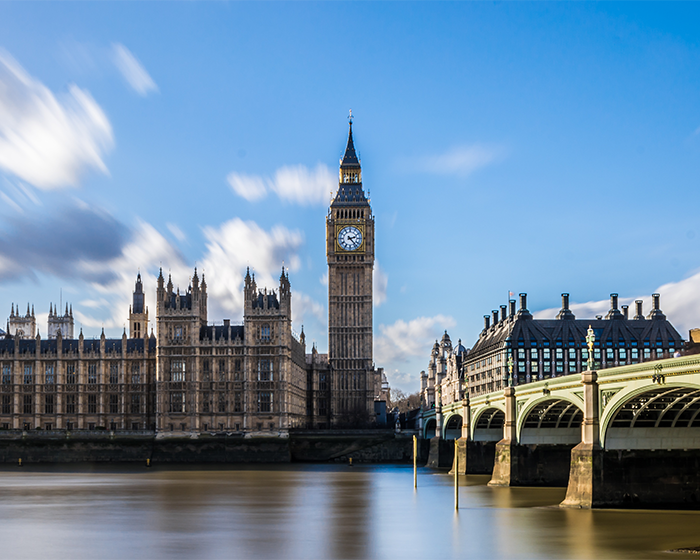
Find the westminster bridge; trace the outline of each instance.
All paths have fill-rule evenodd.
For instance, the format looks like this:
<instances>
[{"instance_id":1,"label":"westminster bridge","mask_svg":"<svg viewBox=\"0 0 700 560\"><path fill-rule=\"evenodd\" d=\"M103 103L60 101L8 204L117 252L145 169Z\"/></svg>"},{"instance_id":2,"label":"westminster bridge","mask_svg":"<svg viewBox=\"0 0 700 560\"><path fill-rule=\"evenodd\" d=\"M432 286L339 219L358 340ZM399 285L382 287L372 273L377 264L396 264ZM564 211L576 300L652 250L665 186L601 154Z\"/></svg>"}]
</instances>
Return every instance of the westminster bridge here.
<instances>
[{"instance_id":1,"label":"westminster bridge","mask_svg":"<svg viewBox=\"0 0 700 560\"><path fill-rule=\"evenodd\" d=\"M562 506L591 507L633 505L700 507L700 356L690 356L623 366L542 380L483 395L468 397L462 401L423 412L422 436L430 441L429 466L453 466L454 444L450 440L458 439L458 468L461 474L491 474L491 486L567 486L567 494Z\"/></svg>"}]
</instances>

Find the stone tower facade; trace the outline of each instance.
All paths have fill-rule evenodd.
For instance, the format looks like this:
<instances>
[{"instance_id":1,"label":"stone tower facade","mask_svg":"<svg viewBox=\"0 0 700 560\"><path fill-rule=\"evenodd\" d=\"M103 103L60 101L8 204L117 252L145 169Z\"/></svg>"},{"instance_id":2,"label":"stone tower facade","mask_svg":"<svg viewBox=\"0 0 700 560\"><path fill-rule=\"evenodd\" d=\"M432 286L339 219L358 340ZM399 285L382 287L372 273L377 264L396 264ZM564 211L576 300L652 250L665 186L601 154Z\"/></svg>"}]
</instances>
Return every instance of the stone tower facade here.
<instances>
[{"instance_id":1,"label":"stone tower facade","mask_svg":"<svg viewBox=\"0 0 700 560\"><path fill-rule=\"evenodd\" d=\"M374 218L369 200L363 189L361 163L355 151L351 119L346 151L340 163L338 190L330 206L326 222L327 252L329 295L328 311L329 361L331 376L331 424L338 426L344 424L360 424L374 418L375 376L373 360L373 308Z\"/></svg>"},{"instance_id":2,"label":"stone tower facade","mask_svg":"<svg viewBox=\"0 0 700 560\"><path fill-rule=\"evenodd\" d=\"M74 321L72 311L72 304L70 307L70 311L67 303L64 314L60 316L58 308L50 304L50 309L48 317L48 339L55 339L60 331L62 338L68 338L72 339L74 336Z\"/></svg>"},{"instance_id":3,"label":"stone tower facade","mask_svg":"<svg viewBox=\"0 0 700 560\"><path fill-rule=\"evenodd\" d=\"M14 336L19 336L19 338L34 338L36 334L36 317L35 317L33 305L31 307L31 313L29 303L27 306L27 311L25 315L21 315L19 311L19 307L15 308L13 303L10 316L7 323L7 334Z\"/></svg>"},{"instance_id":4,"label":"stone tower facade","mask_svg":"<svg viewBox=\"0 0 700 560\"><path fill-rule=\"evenodd\" d=\"M138 273L133 296L132 304L129 310L129 337L139 339L144 337L148 330L148 309L145 305L145 295L143 291L143 286L140 273Z\"/></svg>"}]
</instances>

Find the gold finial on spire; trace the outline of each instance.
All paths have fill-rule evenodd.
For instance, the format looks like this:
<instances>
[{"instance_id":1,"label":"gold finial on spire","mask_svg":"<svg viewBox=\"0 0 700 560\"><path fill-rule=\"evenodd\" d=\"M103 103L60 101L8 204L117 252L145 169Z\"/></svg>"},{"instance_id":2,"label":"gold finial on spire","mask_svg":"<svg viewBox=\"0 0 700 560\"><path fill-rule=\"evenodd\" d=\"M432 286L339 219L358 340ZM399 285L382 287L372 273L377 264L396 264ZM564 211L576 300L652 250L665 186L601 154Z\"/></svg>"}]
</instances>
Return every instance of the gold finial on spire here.
<instances>
[{"instance_id":1,"label":"gold finial on spire","mask_svg":"<svg viewBox=\"0 0 700 560\"><path fill-rule=\"evenodd\" d=\"M352 111L350 108L349 113L348 119L350 123L351 125L353 121L353 119Z\"/></svg>"}]
</instances>

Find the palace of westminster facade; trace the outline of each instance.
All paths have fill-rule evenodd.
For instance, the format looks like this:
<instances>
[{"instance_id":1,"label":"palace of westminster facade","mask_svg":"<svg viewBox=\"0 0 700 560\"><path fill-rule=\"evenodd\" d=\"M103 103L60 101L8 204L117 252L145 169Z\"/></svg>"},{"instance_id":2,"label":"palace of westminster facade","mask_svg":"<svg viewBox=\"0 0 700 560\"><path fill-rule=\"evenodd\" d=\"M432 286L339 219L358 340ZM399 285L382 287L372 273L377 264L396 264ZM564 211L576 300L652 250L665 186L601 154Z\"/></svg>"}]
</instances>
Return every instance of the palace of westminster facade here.
<instances>
[{"instance_id":1,"label":"palace of westminster facade","mask_svg":"<svg viewBox=\"0 0 700 560\"><path fill-rule=\"evenodd\" d=\"M129 332L116 339L86 339L82 332L75 338L72 306L63 311L50 306L46 340L38 332L33 307L23 314L13 304L4 337L0 337L0 430L153 430L160 434L226 433L282 435L295 428L319 429L372 426L388 397L388 385L383 370L373 365L372 278L374 262L374 216L362 185L361 164L354 147L351 121L346 149L340 164L339 186L326 217L327 256L329 281L328 354L318 354L314 345L308 354L304 335L295 336L291 322L292 292L288 275L283 268L277 289L259 289L250 271L245 276L243 325L209 325L207 315L207 285L203 275L200 282L196 268L186 293L174 291L171 277L167 282L160 271L155 297L155 329L149 330L149 312L139 273L129 311Z\"/></svg>"}]
</instances>

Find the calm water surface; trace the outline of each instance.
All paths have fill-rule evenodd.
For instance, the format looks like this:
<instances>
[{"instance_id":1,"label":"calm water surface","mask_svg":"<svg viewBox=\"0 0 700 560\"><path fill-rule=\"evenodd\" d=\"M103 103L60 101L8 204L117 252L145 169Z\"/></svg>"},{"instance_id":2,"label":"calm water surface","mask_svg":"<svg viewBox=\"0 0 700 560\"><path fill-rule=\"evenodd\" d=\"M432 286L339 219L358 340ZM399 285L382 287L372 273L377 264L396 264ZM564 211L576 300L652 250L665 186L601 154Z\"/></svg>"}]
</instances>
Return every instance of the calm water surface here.
<instances>
[{"instance_id":1,"label":"calm water surface","mask_svg":"<svg viewBox=\"0 0 700 560\"><path fill-rule=\"evenodd\" d=\"M454 512L452 477L421 470L417 492L412 487L412 468L401 466L306 466L153 468L102 466L4 467L0 470L0 557L47 559L141 558L151 560L178 558L329 558L425 559L434 558L484 559L694 558L664 551L679 547L700 545L700 512L562 510L554 506L564 498L564 489L487 488L488 477L460 477L460 512Z\"/></svg>"}]
</instances>

